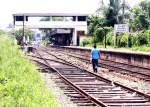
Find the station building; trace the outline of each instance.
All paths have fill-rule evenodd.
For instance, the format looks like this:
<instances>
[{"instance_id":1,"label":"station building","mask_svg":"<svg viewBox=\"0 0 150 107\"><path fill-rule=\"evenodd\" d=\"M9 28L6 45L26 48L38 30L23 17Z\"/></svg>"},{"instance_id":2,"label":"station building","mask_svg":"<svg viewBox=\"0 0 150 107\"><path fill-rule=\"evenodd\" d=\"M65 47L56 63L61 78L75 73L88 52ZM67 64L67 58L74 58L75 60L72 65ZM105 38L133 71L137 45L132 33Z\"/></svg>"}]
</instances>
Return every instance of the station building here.
<instances>
[{"instance_id":1,"label":"station building","mask_svg":"<svg viewBox=\"0 0 150 107\"><path fill-rule=\"evenodd\" d=\"M21 28L25 27L31 29L51 29L49 33L46 34L47 36L52 37L56 40L55 41L54 43L57 45L71 45L71 44L75 46L79 45L80 41L80 36L86 34L87 32L87 18L89 14L84 14L66 13L16 13L18 14L13 14L13 22L15 29ZM29 20L34 17L34 18L38 18L36 17L43 19L41 18L49 19L47 20L37 20L39 21Z\"/></svg>"}]
</instances>

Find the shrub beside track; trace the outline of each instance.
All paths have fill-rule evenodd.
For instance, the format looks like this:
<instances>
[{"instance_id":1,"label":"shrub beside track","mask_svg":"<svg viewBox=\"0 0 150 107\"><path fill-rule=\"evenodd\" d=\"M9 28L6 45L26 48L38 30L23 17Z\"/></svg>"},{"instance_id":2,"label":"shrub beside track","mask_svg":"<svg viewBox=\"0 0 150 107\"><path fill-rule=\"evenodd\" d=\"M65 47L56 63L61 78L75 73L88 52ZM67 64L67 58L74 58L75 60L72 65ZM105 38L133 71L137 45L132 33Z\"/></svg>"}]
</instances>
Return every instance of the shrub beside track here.
<instances>
[{"instance_id":1,"label":"shrub beside track","mask_svg":"<svg viewBox=\"0 0 150 107\"><path fill-rule=\"evenodd\" d=\"M0 35L0 107L57 107L58 105L55 98L52 93L48 91L48 90L44 84L44 82L40 79L40 75L38 73L36 69L36 66L32 65L29 61L25 59L23 54L22 53L22 52L17 49L18 47L4 34L5 35Z\"/></svg>"}]
</instances>

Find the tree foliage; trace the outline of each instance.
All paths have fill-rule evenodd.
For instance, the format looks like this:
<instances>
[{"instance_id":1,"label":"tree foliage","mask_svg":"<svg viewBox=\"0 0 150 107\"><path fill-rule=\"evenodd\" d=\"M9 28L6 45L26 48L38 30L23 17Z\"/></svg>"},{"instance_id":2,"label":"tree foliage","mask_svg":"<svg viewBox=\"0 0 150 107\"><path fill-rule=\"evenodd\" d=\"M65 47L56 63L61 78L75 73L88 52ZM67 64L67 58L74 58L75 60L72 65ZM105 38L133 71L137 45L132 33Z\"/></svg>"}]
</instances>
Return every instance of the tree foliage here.
<instances>
[{"instance_id":1,"label":"tree foliage","mask_svg":"<svg viewBox=\"0 0 150 107\"><path fill-rule=\"evenodd\" d=\"M95 16L92 16L88 18L88 31L90 32L87 32L91 35L94 35L95 30L106 25L106 21L105 18L103 18Z\"/></svg>"},{"instance_id":2,"label":"tree foliage","mask_svg":"<svg viewBox=\"0 0 150 107\"><path fill-rule=\"evenodd\" d=\"M107 35L108 32L112 31L112 27L102 27L104 28L101 27L99 28L97 28L94 33L94 36L96 40L95 39L96 44L98 42L102 44L104 39L105 35Z\"/></svg>"},{"instance_id":3,"label":"tree foliage","mask_svg":"<svg viewBox=\"0 0 150 107\"><path fill-rule=\"evenodd\" d=\"M130 22L130 27L131 27L133 31L137 31L141 30L148 29L150 25L150 20L149 22L150 18L150 1L144 0L145 1L141 1L139 5L140 6L133 7L131 10L132 15L133 13L133 18Z\"/></svg>"},{"instance_id":4,"label":"tree foliage","mask_svg":"<svg viewBox=\"0 0 150 107\"><path fill-rule=\"evenodd\" d=\"M148 15L149 18L150 16L150 1L146 0L142 1L141 0L140 6L143 11Z\"/></svg>"},{"instance_id":5,"label":"tree foliage","mask_svg":"<svg viewBox=\"0 0 150 107\"><path fill-rule=\"evenodd\" d=\"M148 30L150 27L150 1L146 0L141 1L138 5L132 8L130 8L126 2L123 1L125 0L109 0L109 2L108 6L103 6L103 8L102 9L98 9L98 11L102 11L103 12L103 16L98 16L98 15L89 17L88 22L88 24L89 34L93 36L93 41L95 42L99 42L100 44L105 42L105 40L104 38L106 34L106 41L107 45L114 45L114 39L112 30L108 30L107 32L104 28L109 27L114 27L114 24L121 24L125 23L129 25L131 34L128 35L123 33L124 34L119 34L119 36L117 38L117 43L119 47L126 47L127 45L127 40L131 48L133 46L149 45L150 47L150 31ZM98 14L100 15L102 14ZM128 37L129 35L129 39Z\"/></svg>"},{"instance_id":6,"label":"tree foliage","mask_svg":"<svg viewBox=\"0 0 150 107\"><path fill-rule=\"evenodd\" d=\"M124 3L126 2L121 2L121 0L109 0L109 5L106 9L105 8L104 15L107 21L107 26L114 26L114 24L121 23L125 23L125 18L128 18L129 17L129 13L126 11L130 9L129 8L128 4Z\"/></svg>"},{"instance_id":7,"label":"tree foliage","mask_svg":"<svg viewBox=\"0 0 150 107\"><path fill-rule=\"evenodd\" d=\"M14 33L15 36L17 40L19 45L21 45L23 40L23 29L18 29L20 30L16 30ZM33 32L29 29L25 28L24 31L24 36L27 38L28 35L30 39L32 38L33 34Z\"/></svg>"}]
</instances>

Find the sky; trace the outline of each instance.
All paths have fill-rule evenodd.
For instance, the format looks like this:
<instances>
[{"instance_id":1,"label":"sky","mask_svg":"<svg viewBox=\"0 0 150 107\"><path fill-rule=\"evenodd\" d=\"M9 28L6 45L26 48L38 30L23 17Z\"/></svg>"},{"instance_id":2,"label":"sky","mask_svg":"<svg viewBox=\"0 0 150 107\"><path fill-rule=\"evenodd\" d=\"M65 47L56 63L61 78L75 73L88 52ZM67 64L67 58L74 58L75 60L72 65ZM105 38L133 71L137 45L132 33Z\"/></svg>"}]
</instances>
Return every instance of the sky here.
<instances>
[{"instance_id":1,"label":"sky","mask_svg":"<svg viewBox=\"0 0 150 107\"><path fill-rule=\"evenodd\" d=\"M0 6L0 28L4 28L8 26L9 23L12 23L13 19L12 14L17 13L56 13L87 13L91 14L95 12L99 6L101 0L2 0ZM137 4L139 0L126 0L131 6ZM104 0L105 3L108 0Z\"/></svg>"}]
</instances>

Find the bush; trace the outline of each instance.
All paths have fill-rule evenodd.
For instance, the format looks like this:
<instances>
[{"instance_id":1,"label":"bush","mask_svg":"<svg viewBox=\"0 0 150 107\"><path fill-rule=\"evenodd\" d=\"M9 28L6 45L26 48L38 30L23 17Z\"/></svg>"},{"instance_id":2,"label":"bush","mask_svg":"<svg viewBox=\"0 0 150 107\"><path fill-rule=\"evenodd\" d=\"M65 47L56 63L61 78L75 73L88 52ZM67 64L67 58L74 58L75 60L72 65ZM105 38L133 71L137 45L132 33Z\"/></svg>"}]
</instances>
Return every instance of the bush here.
<instances>
[{"instance_id":1,"label":"bush","mask_svg":"<svg viewBox=\"0 0 150 107\"><path fill-rule=\"evenodd\" d=\"M113 46L114 44L114 34L112 30L111 32L109 32L106 36L106 44L109 45ZM105 41L104 39L103 44Z\"/></svg>"},{"instance_id":2,"label":"bush","mask_svg":"<svg viewBox=\"0 0 150 107\"><path fill-rule=\"evenodd\" d=\"M103 39L105 34L104 30L102 28L98 28L94 31L94 35L96 39L96 42L102 42Z\"/></svg>"},{"instance_id":3,"label":"bush","mask_svg":"<svg viewBox=\"0 0 150 107\"><path fill-rule=\"evenodd\" d=\"M57 107L57 105L55 99L52 94L48 90L45 86L41 79L36 67L29 62L29 61L25 59L22 53L18 50L16 45L14 45L11 40L7 38L6 35L0 35L0 44L1 42L0 48L1 52L0 53L0 107Z\"/></svg>"},{"instance_id":4,"label":"bush","mask_svg":"<svg viewBox=\"0 0 150 107\"><path fill-rule=\"evenodd\" d=\"M128 34L125 33L121 36L120 47L126 47L127 46Z\"/></svg>"},{"instance_id":5,"label":"bush","mask_svg":"<svg viewBox=\"0 0 150 107\"><path fill-rule=\"evenodd\" d=\"M121 47L121 37L122 33L119 34L118 32L117 37L117 43L116 43L118 47Z\"/></svg>"},{"instance_id":6,"label":"bush","mask_svg":"<svg viewBox=\"0 0 150 107\"><path fill-rule=\"evenodd\" d=\"M88 25L88 33L89 35L93 35L95 28L96 27L92 24L94 23L90 23L90 25Z\"/></svg>"},{"instance_id":7,"label":"bush","mask_svg":"<svg viewBox=\"0 0 150 107\"><path fill-rule=\"evenodd\" d=\"M148 41L146 35L144 33L140 32L141 33L135 33L129 34L129 39L128 36L126 33L121 34L123 33L118 34L117 39L117 46L120 47L126 47L127 45L127 41L128 39L129 47L135 46L139 46L143 45L148 44Z\"/></svg>"},{"instance_id":8,"label":"bush","mask_svg":"<svg viewBox=\"0 0 150 107\"><path fill-rule=\"evenodd\" d=\"M145 34L148 41L148 44L150 44L150 29L148 30L147 30L143 33Z\"/></svg>"},{"instance_id":9,"label":"bush","mask_svg":"<svg viewBox=\"0 0 150 107\"><path fill-rule=\"evenodd\" d=\"M129 44L128 43L129 47L131 47L133 46L132 39L133 39L132 34L129 34L128 42Z\"/></svg>"},{"instance_id":10,"label":"bush","mask_svg":"<svg viewBox=\"0 0 150 107\"><path fill-rule=\"evenodd\" d=\"M88 16L88 32L89 30L88 34L90 35L94 35L94 31L99 27L107 25L106 24L106 19L101 17L94 16L90 16L89 18Z\"/></svg>"},{"instance_id":11,"label":"bush","mask_svg":"<svg viewBox=\"0 0 150 107\"><path fill-rule=\"evenodd\" d=\"M146 35L144 33L140 32L138 33L134 33L130 34L131 40L131 42L133 46L139 46L143 45L148 44L148 40Z\"/></svg>"},{"instance_id":12,"label":"bush","mask_svg":"<svg viewBox=\"0 0 150 107\"><path fill-rule=\"evenodd\" d=\"M130 45L133 46L138 46L138 39L137 35L139 34L136 33L130 33L130 37L129 35L130 41Z\"/></svg>"},{"instance_id":13,"label":"bush","mask_svg":"<svg viewBox=\"0 0 150 107\"><path fill-rule=\"evenodd\" d=\"M94 33L95 39L96 37L96 42L100 42L98 43L103 42L103 40L105 36L105 34L106 36L108 32L112 31L112 27L105 27L103 28L97 28Z\"/></svg>"},{"instance_id":14,"label":"bush","mask_svg":"<svg viewBox=\"0 0 150 107\"><path fill-rule=\"evenodd\" d=\"M128 36L126 33L118 33L117 36L117 46L120 47L126 47L127 46L127 42ZM109 32L106 36L106 44L109 45L114 46L114 33L113 32Z\"/></svg>"},{"instance_id":15,"label":"bush","mask_svg":"<svg viewBox=\"0 0 150 107\"><path fill-rule=\"evenodd\" d=\"M91 39L84 39L81 43L82 46L85 46L91 43Z\"/></svg>"},{"instance_id":16,"label":"bush","mask_svg":"<svg viewBox=\"0 0 150 107\"><path fill-rule=\"evenodd\" d=\"M15 31L15 36L18 42L18 45L21 45L23 40L23 29L20 29ZM33 32L29 29L25 28L24 30L24 34L27 39L27 36L29 36L30 40L32 38L33 34Z\"/></svg>"},{"instance_id":17,"label":"bush","mask_svg":"<svg viewBox=\"0 0 150 107\"><path fill-rule=\"evenodd\" d=\"M138 46L148 44L148 41L146 35L144 33L140 33L136 36L138 36L137 40L138 38L138 44L137 42Z\"/></svg>"}]
</instances>

